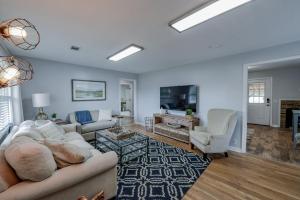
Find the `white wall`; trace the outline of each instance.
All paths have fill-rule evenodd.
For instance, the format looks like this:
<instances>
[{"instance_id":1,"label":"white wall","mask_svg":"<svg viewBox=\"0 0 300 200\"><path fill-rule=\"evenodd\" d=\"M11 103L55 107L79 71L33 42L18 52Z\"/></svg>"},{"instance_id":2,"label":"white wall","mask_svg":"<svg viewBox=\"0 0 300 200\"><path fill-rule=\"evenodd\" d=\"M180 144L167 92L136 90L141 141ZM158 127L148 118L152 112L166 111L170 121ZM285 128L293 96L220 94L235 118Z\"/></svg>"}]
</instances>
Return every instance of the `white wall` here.
<instances>
[{"instance_id":1,"label":"white wall","mask_svg":"<svg viewBox=\"0 0 300 200\"><path fill-rule=\"evenodd\" d=\"M300 42L298 42L252 52L213 60L190 65L183 66L160 71L147 73L139 75L138 94L138 120L142 123L145 116L152 116L154 113L159 111L159 103L160 99L159 94L160 87L165 86L177 85L194 84L199 86L199 95L198 114L203 124L206 124L207 120L206 116L209 109L217 107L233 109L239 111L239 121L235 132L231 142L231 146L241 148L242 130L242 115L243 93L243 65L245 64L285 57L300 55Z\"/></svg>"},{"instance_id":2,"label":"white wall","mask_svg":"<svg viewBox=\"0 0 300 200\"><path fill-rule=\"evenodd\" d=\"M280 124L280 114L279 109L280 99L300 99L300 63L298 67L290 67L278 68L260 71L249 72L249 78L253 78L272 77L272 124L275 125L279 126Z\"/></svg>"},{"instance_id":3,"label":"white wall","mask_svg":"<svg viewBox=\"0 0 300 200\"><path fill-rule=\"evenodd\" d=\"M113 109L114 114L119 112L119 82L121 78L132 79L137 79L137 74L119 72L75 65L56 62L29 58L24 58L32 63L34 70L33 80L24 83L21 88L22 94L24 113L24 119L31 119L35 116L35 111L32 107L32 102L31 95L34 93L45 92L50 93L51 99L51 105L45 109L49 115L55 112L57 113L59 118L65 119L68 113L79 110L89 109L93 110L101 108L108 108ZM71 79L94 80L106 81L107 87L107 99L104 101L86 101L72 102L71 83Z\"/></svg>"}]
</instances>

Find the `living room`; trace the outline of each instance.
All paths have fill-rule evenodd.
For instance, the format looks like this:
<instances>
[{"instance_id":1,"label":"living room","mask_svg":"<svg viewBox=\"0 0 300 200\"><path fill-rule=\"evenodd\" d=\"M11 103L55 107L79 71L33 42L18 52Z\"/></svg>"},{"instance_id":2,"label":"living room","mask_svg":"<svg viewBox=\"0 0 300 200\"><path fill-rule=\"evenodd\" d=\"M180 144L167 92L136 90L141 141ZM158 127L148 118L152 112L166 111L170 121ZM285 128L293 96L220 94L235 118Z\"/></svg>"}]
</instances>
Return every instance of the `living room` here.
<instances>
[{"instance_id":1,"label":"living room","mask_svg":"<svg viewBox=\"0 0 300 200\"><path fill-rule=\"evenodd\" d=\"M187 1L171 0L156 2L147 0L109 1L36 1L0 0L0 57L0 98L0 119L1 141L7 145L1 145L3 159L8 161L11 171L15 172L15 182L0 187L0 199L80 199L143 199L300 199L299 163L288 163L247 153L248 111L248 67L257 64L300 58L299 0L274 0L270 1L234 0L232 4L225 0L195 0ZM35 142L52 151L52 167L47 178L37 181L20 169L12 152L23 137L30 137ZM69 158L57 150L57 146L47 140L58 132L65 132L64 136L56 136L69 144L69 155L80 154L86 159L74 163L68 160L62 167L56 156L63 155L63 159ZM130 98L122 97L122 83L131 89ZM137 149L132 151L125 149L135 138ZM118 132L115 140L105 134L111 130ZM57 179L59 174L63 178L69 169L73 180L66 178ZM50 135L43 132L46 124L53 128ZM6 130L8 124L19 128L13 137L13 128ZM105 142L117 144L115 150L109 145ZM123 139L118 139L119 132L124 132ZM66 185L54 186L59 181ZM141 155L135 159L132 155L126 153ZM75 175L81 169L82 175ZM19 73L7 69L17 69ZM300 94L296 86L295 93ZM38 185L41 190L34 190ZM188 23L189 17L194 21ZM10 134L12 139L7 143Z\"/></svg>"}]
</instances>

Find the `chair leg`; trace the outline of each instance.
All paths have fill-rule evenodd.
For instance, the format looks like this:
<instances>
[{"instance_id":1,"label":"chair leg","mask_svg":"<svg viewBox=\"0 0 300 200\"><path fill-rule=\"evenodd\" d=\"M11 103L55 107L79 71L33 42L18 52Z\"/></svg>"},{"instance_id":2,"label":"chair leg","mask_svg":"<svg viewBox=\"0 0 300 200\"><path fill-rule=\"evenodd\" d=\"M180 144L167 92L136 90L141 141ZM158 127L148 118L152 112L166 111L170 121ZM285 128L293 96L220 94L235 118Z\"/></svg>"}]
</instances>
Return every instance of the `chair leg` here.
<instances>
[{"instance_id":1,"label":"chair leg","mask_svg":"<svg viewBox=\"0 0 300 200\"><path fill-rule=\"evenodd\" d=\"M194 147L194 144L190 143L190 147L193 151Z\"/></svg>"},{"instance_id":2,"label":"chair leg","mask_svg":"<svg viewBox=\"0 0 300 200\"><path fill-rule=\"evenodd\" d=\"M225 157L228 157L228 153L226 152L224 152Z\"/></svg>"}]
</instances>

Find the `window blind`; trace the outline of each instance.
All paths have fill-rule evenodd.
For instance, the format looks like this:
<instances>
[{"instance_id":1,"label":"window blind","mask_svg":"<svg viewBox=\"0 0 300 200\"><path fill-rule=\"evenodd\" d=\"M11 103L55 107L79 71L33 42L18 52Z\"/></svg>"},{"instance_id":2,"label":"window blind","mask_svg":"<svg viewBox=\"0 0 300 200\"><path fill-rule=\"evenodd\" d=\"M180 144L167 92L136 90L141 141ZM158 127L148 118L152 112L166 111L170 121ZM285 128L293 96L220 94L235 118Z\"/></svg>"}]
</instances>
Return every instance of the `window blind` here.
<instances>
[{"instance_id":1,"label":"window blind","mask_svg":"<svg viewBox=\"0 0 300 200\"><path fill-rule=\"evenodd\" d=\"M11 92L10 88L3 88L1 89L0 90L0 130L4 128L7 125L12 122L12 101Z\"/></svg>"}]
</instances>

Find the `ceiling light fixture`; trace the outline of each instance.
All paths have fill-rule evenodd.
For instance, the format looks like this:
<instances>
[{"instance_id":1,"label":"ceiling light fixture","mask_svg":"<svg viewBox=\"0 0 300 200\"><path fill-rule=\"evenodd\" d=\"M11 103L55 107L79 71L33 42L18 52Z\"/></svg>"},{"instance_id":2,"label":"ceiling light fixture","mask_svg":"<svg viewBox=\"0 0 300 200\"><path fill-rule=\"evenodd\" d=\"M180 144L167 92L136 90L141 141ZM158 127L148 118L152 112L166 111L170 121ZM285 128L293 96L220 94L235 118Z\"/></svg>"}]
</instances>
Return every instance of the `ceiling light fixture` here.
<instances>
[{"instance_id":1,"label":"ceiling light fixture","mask_svg":"<svg viewBox=\"0 0 300 200\"><path fill-rule=\"evenodd\" d=\"M0 88L8 87L18 85L28 80L31 80L33 76L33 69L31 64L25 60L20 58L17 58L13 56L0 56Z\"/></svg>"},{"instance_id":2,"label":"ceiling light fixture","mask_svg":"<svg viewBox=\"0 0 300 200\"><path fill-rule=\"evenodd\" d=\"M134 44L132 44L127 47L123 49L118 52L117 52L111 56L110 56L106 59L113 61L118 61L124 58L134 54L140 51L144 50L144 48Z\"/></svg>"},{"instance_id":3,"label":"ceiling light fixture","mask_svg":"<svg viewBox=\"0 0 300 200\"><path fill-rule=\"evenodd\" d=\"M79 46L75 46L73 45L69 48L74 51L79 51L80 49L80 47Z\"/></svg>"},{"instance_id":4,"label":"ceiling light fixture","mask_svg":"<svg viewBox=\"0 0 300 200\"><path fill-rule=\"evenodd\" d=\"M180 18L175 20L170 23L170 26L180 32L184 31L190 28L206 21L221 14L238 7L242 5L251 1L253 0L213 0L208 3L203 5L190 13L187 14Z\"/></svg>"},{"instance_id":5,"label":"ceiling light fixture","mask_svg":"<svg viewBox=\"0 0 300 200\"><path fill-rule=\"evenodd\" d=\"M35 27L35 26L25 19L17 18L16 19L8 20L0 23L0 35L11 42L16 46L22 49L27 50L31 50L36 48L40 41L40 37L39 33Z\"/></svg>"}]
</instances>

